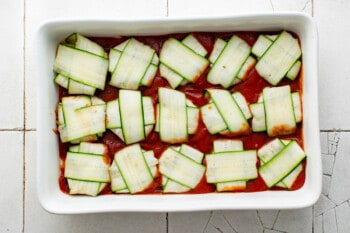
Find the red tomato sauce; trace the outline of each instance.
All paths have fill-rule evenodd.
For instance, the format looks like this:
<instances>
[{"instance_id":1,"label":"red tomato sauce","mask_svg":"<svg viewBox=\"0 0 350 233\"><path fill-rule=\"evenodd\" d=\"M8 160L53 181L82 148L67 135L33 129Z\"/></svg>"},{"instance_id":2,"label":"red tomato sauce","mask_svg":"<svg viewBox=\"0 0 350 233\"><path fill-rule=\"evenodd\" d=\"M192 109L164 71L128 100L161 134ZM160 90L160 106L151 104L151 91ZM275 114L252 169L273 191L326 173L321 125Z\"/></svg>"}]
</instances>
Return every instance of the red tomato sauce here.
<instances>
[{"instance_id":1,"label":"red tomato sauce","mask_svg":"<svg viewBox=\"0 0 350 233\"><path fill-rule=\"evenodd\" d=\"M268 137L266 133L251 133L245 136L231 137L220 135L211 135L206 128L201 118L199 124L196 134L190 136L187 144L199 150L204 153L212 153L214 139L226 138L239 139L243 141L245 150L252 149L256 150L274 138ZM231 92L240 91L249 103L257 102L259 95L265 87L272 86L260 77L254 67L249 73L245 81L235 85L229 89ZM210 100L204 95L206 88L223 88L220 86L208 83L206 77L210 68L208 68L197 81L177 88L180 91L198 107L205 105ZM221 38L227 40L234 34L245 40L251 46L254 44L260 33L256 32L196 32L195 36L207 50L210 55L216 38ZM152 131L145 141L140 142L141 147L145 150L153 150L158 159L164 150L174 144L168 144L160 141L158 133ZM126 147L125 143L110 131L108 129L98 141L104 143L108 146L109 152L107 156L113 161L114 154L119 150ZM150 46L155 49L158 55L165 40L171 37L181 40L188 34L172 34L166 35L141 37L134 37L138 40ZM143 96L151 96L154 106L158 101L158 87L167 87L171 88L167 81L161 77L159 71L150 87L140 87ZM59 178L59 185L61 190L67 194L69 191L67 182L64 176L64 163L67 151L71 144L59 142L59 149L60 157L62 161L61 166L61 174ZM104 91L97 91L96 96L101 98L105 101L109 101L118 98L118 88L109 85L110 75L108 73L106 86ZM128 39L129 37L112 38L102 37L92 37L91 39L104 47L107 52L113 47ZM248 181L246 189L238 192L253 192L269 190L260 176L258 178ZM207 183L204 175L198 186L187 193L195 194L215 192L215 185ZM141 193L148 194L158 194L162 193L161 175L159 174L151 185ZM284 85L290 85L293 92L298 91L302 94L302 78L301 74L296 80L292 81L283 79L279 86ZM294 134L278 137L285 139L295 139L303 148L303 125L299 122L297 130ZM303 170L290 190L295 190L301 188L305 181L305 175L306 159L303 162ZM65 89L59 87L59 102L62 97L69 95ZM108 185L100 194L112 194L110 187ZM272 190L281 190L282 188L273 187ZM256 166L259 167L259 161Z\"/></svg>"}]
</instances>

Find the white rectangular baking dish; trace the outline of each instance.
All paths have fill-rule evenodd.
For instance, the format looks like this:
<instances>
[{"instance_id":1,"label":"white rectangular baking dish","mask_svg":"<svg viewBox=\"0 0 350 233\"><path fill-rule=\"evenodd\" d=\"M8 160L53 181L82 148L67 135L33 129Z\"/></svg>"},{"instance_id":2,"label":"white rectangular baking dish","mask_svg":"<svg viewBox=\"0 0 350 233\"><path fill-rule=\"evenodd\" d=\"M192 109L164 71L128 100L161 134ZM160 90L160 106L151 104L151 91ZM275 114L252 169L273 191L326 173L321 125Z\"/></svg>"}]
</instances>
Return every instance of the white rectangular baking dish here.
<instances>
[{"instance_id":1,"label":"white rectangular baking dish","mask_svg":"<svg viewBox=\"0 0 350 233\"><path fill-rule=\"evenodd\" d=\"M321 191L321 178L322 180L318 116L318 93L317 70L318 42L316 25L310 16L302 13L275 13L273 14L256 14L242 15L214 18L170 18L139 20L87 19L64 19L48 21L41 25L37 33L36 44L37 55L35 64L36 76L38 85L37 90L38 107L37 118L38 133L37 146L38 151L37 160L37 189L40 202L48 212L65 214L104 212L139 211L155 212L160 211L191 211L225 209L279 209L300 208L312 205L317 201ZM71 196L61 192L58 185L59 170L58 137L52 130L56 128L55 117L55 110L57 102L57 89L53 81L54 74L52 70L57 44L68 35L73 32L78 32L85 35L96 36L143 35L157 35L178 32L209 31L273 31L282 29L293 31L299 35L303 53L303 85L304 143L307 156L306 180L304 186L296 191L269 191L249 193L228 193L157 195L104 195L96 197L78 196Z\"/></svg>"}]
</instances>

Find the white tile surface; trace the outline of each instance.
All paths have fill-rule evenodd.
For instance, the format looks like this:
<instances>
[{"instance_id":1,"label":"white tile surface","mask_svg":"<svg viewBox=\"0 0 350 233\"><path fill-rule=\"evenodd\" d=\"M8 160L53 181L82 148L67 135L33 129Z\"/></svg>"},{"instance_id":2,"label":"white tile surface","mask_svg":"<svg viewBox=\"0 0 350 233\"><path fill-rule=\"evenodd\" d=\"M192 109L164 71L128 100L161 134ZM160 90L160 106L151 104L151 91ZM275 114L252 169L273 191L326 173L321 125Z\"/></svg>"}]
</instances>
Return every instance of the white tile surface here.
<instances>
[{"instance_id":1,"label":"white tile surface","mask_svg":"<svg viewBox=\"0 0 350 233\"><path fill-rule=\"evenodd\" d=\"M168 217L169 221L169 233L192 232L236 232L238 233L243 232L247 232L256 233L263 232L263 228L261 222L257 213L257 211L249 210L251 211L213 211L209 212L187 213L170 213Z\"/></svg>"},{"instance_id":2,"label":"white tile surface","mask_svg":"<svg viewBox=\"0 0 350 233\"><path fill-rule=\"evenodd\" d=\"M350 129L350 122L347 117L350 113L349 103L350 99L348 88L350 81L350 67L348 64L348 56L350 49L350 45L348 42L348 35L350 35L350 23L348 11L350 8L350 1L319 0L314 2L314 16L318 26L319 32L319 87L320 119L320 125L321 129ZM338 26L334 26L334 22L338 22Z\"/></svg>"},{"instance_id":3,"label":"white tile surface","mask_svg":"<svg viewBox=\"0 0 350 233\"><path fill-rule=\"evenodd\" d=\"M322 154L322 160L323 170L323 174L330 175L332 174L334 165L335 158L334 155L330 154Z\"/></svg>"},{"instance_id":4,"label":"white tile surface","mask_svg":"<svg viewBox=\"0 0 350 233\"><path fill-rule=\"evenodd\" d=\"M171 233L194 232L204 232L206 229L214 213L212 210L212 212L206 211L207 212L185 213L169 213L168 216L168 232Z\"/></svg>"},{"instance_id":5,"label":"white tile surface","mask_svg":"<svg viewBox=\"0 0 350 233\"><path fill-rule=\"evenodd\" d=\"M337 226L335 214L335 210L333 209L326 211L325 214L323 216L323 232L326 233L333 233L337 232Z\"/></svg>"},{"instance_id":6,"label":"white tile surface","mask_svg":"<svg viewBox=\"0 0 350 233\"><path fill-rule=\"evenodd\" d=\"M350 232L350 210L349 203L347 202L345 202L335 208L335 211L337 223L337 228L338 232Z\"/></svg>"},{"instance_id":7,"label":"white tile surface","mask_svg":"<svg viewBox=\"0 0 350 233\"><path fill-rule=\"evenodd\" d=\"M279 215L275 224L274 229L277 230L284 232L293 233L307 233L312 232L312 208L310 207L305 209L291 210L284 210L280 211Z\"/></svg>"},{"instance_id":8,"label":"white tile surface","mask_svg":"<svg viewBox=\"0 0 350 233\"><path fill-rule=\"evenodd\" d=\"M239 13L256 12L263 12L272 11L272 6L268 0L261 1L253 0L240 1L242 0L234 0L228 1L224 0L206 1L196 0L192 1L182 0L168 0L168 4L169 8L168 12L170 17L179 16L185 16L189 17L194 16L203 16L226 15L230 15Z\"/></svg>"},{"instance_id":9,"label":"white tile surface","mask_svg":"<svg viewBox=\"0 0 350 233\"><path fill-rule=\"evenodd\" d=\"M283 11L299 11L307 13L312 15L312 2L309 0L279 1L279 0L248 0L244 1L238 0L225 1L227 0L206 1L194 0L196 1L176 0L169 0L169 16L189 16L228 15L244 13L260 12Z\"/></svg>"},{"instance_id":10,"label":"white tile surface","mask_svg":"<svg viewBox=\"0 0 350 233\"><path fill-rule=\"evenodd\" d=\"M297 11L304 12L310 14L312 14L312 1L310 0L303 0L285 1L275 0L271 0L271 5L274 11Z\"/></svg>"},{"instance_id":11,"label":"white tile surface","mask_svg":"<svg viewBox=\"0 0 350 233\"><path fill-rule=\"evenodd\" d=\"M336 156L333 171L329 194L329 198L333 201L338 205L350 199L350 169L349 171L350 163L349 154L350 150L350 146L349 142L350 138L350 133L342 133L339 142Z\"/></svg>"},{"instance_id":12,"label":"white tile surface","mask_svg":"<svg viewBox=\"0 0 350 233\"><path fill-rule=\"evenodd\" d=\"M322 193L327 196L328 196L331 182L331 176L325 175L323 175L322 182Z\"/></svg>"},{"instance_id":13,"label":"white tile surface","mask_svg":"<svg viewBox=\"0 0 350 233\"><path fill-rule=\"evenodd\" d=\"M2 1L0 4L0 29L1 33L0 42L0 80L1 84L0 101L1 110L0 119L0 129L22 129L23 127L24 116L23 105L23 85L24 75L23 71L24 62L23 58L24 44L24 39L23 35L24 25L23 21L24 13L24 0L14 0L12 1Z\"/></svg>"},{"instance_id":14,"label":"white tile surface","mask_svg":"<svg viewBox=\"0 0 350 233\"><path fill-rule=\"evenodd\" d=\"M258 210L258 215L261 221L263 226L266 228L268 228L272 229L275 223L278 216L279 212L278 210L260 210L259 212Z\"/></svg>"},{"instance_id":15,"label":"white tile surface","mask_svg":"<svg viewBox=\"0 0 350 233\"><path fill-rule=\"evenodd\" d=\"M21 232L23 227L23 132L0 132L0 181L0 187L2 187L0 197L0 232L12 232L14 233Z\"/></svg>"},{"instance_id":16,"label":"white tile surface","mask_svg":"<svg viewBox=\"0 0 350 233\"><path fill-rule=\"evenodd\" d=\"M117 213L101 214L79 215L55 215L48 213L42 209L37 198L36 185L41 185L36 183L36 151L35 147L36 139L36 132L26 132L26 179L25 198L26 202L25 209L25 232L42 233L68 232L76 233L99 232L97 233L112 232L142 232L149 233L166 231L166 213L156 213L152 214L148 213L140 213L136 214L132 213Z\"/></svg>"},{"instance_id":17,"label":"white tile surface","mask_svg":"<svg viewBox=\"0 0 350 233\"><path fill-rule=\"evenodd\" d=\"M323 233L323 219L322 215L315 217L314 220L313 229L313 233Z\"/></svg>"},{"instance_id":18,"label":"white tile surface","mask_svg":"<svg viewBox=\"0 0 350 233\"><path fill-rule=\"evenodd\" d=\"M263 232L263 227L259 218L257 211L247 210L243 211L228 211L224 212L226 217L226 218L232 227L238 232L255 232L253 233Z\"/></svg>"},{"instance_id":19,"label":"white tile surface","mask_svg":"<svg viewBox=\"0 0 350 233\"><path fill-rule=\"evenodd\" d=\"M213 212L213 214L206 226L205 233L218 232L232 233L236 233L237 232L227 219L223 212L219 211L215 211L217 212Z\"/></svg>"},{"instance_id":20,"label":"white tile surface","mask_svg":"<svg viewBox=\"0 0 350 233\"><path fill-rule=\"evenodd\" d=\"M322 130L350 130L350 121L348 120L350 95L348 89L350 82L350 67L347 63L350 47L346 40L350 35L350 17L348 13L350 2L339 0L250 0L246 1L204 0L191 1L179 0L152 0L148 1L136 0L107 0L102 2L97 0L57 1L31 0L0 1L0 28L3 33L0 39L1 44L0 69L2 88L0 105L9 113L0 115L0 130L7 129L21 130L23 126L23 75L25 73L26 129L35 129L35 68L33 62L35 51L35 30L42 20L58 17L146 17L224 15L246 12L301 11L314 15L319 28L320 54L319 78L320 106L320 125ZM167 214L108 214L61 216L49 214L40 207L36 194L35 167L35 149L36 133L32 131L26 132L25 161L25 203L23 207L23 131L0 131L0 162L0 175L7 178L0 180L0 185L10 191L0 193L0 232L41 232L172 232L223 232L252 233L299 232L316 233L350 232L349 181L350 174L347 169L350 165L349 132L325 132L321 134L322 156L324 171L322 196L313 207L299 210L247 211L222 211L187 213L170 213L167 218ZM22 47L25 46L25 58ZM24 16L24 4L26 7ZM23 68L25 59L25 71Z\"/></svg>"},{"instance_id":21,"label":"white tile surface","mask_svg":"<svg viewBox=\"0 0 350 233\"><path fill-rule=\"evenodd\" d=\"M323 194L322 193L318 201L314 206L314 216L318 216L323 214L327 211L334 208L336 206L328 197Z\"/></svg>"}]
</instances>

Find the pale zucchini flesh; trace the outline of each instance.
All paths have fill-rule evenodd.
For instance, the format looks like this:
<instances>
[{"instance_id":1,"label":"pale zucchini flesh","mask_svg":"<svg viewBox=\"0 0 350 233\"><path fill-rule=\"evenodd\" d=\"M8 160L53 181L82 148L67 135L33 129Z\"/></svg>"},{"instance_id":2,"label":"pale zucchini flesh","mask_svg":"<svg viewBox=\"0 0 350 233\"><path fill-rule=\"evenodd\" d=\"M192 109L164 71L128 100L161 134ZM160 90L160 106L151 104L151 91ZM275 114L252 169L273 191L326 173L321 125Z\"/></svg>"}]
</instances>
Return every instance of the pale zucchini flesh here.
<instances>
[{"instance_id":1,"label":"pale zucchini flesh","mask_svg":"<svg viewBox=\"0 0 350 233\"><path fill-rule=\"evenodd\" d=\"M68 151L73 152L79 152L79 146L81 145L73 145L69 147L68 150Z\"/></svg>"},{"instance_id":2,"label":"pale zucchini flesh","mask_svg":"<svg viewBox=\"0 0 350 233\"><path fill-rule=\"evenodd\" d=\"M281 80L284 77L301 55L301 51L298 40L293 37L289 32L283 31L276 39L273 43L263 55L256 65L255 67L260 76L273 85L277 85Z\"/></svg>"},{"instance_id":3,"label":"pale zucchini flesh","mask_svg":"<svg viewBox=\"0 0 350 233\"><path fill-rule=\"evenodd\" d=\"M258 156L261 161L261 166L265 163L269 162L275 156L288 145L291 141L289 140L281 140L277 138L273 140L266 144L258 150ZM291 171L288 175L275 185L279 187L291 189L292 186L299 175L302 171L303 168L301 162L296 168Z\"/></svg>"},{"instance_id":4,"label":"pale zucchini flesh","mask_svg":"<svg viewBox=\"0 0 350 233\"><path fill-rule=\"evenodd\" d=\"M207 168L206 173L207 183L218 183L232 181L247 180L256 178L258 175L256 166L257 158L255 150L249 150L245 151L223 152L211 154L207 154L206 157Z\"/></svg>"},{"instance_id":5,"label":"pale zucchini flesh","mask_svg":"<svg viewBox=\"0 0 350 233\"><path fill-rule=\"evenodd\" d=\"M260 160L264 163L268 162L269 161L286 146L284 144L279 138L277 138L262 146L258 151L258 156Z\"/></svg>"},{"instance_id":6,"label":"pale zucchini flesh","mask_svg":"<svg viewBox=\"0 0 350 233\"><path fill-rule=\"evenodd\" d=\"M250 53L251 49L249 45L243 40L236 36L233 36L227 43L223 50L211 68L209 72L207 77L208 81L212 84L219 84L226 88L232 85L235 78L238 74L242 66L246 60Z\"/></svg>"},{"instance_id":7,"label":"pale zucchini flesh","mask_svg":"<svg viewBox=\"0 0 350 233\"><path fill-rule=\"evenodd\" d=\"M268 88L263 89L264 108L265 112L265 117L267 132L269 136L273 136L289 134L295 132L296 128L296 123L294 114L293 105L290 88L290 86L285 86L276 87Z\"/></svg>"},{"instance_id":8,"label":"pale zucchini flesh","mask_svg":"<svg viewBox=\"0 0 350 233\"><path fill-rule=\"evenodd\" d=\"M104 157L100 155L91 154L76 152L67 152L67 156L65 162L65 168L64 177L77 180L87 181L104 182L110 182L110 178L108 170L109 164L106 164Z\"/></svg>"},{"instance_id":9,"label":"pale zucchini flesh","mask_svg":"<svg viewBox=\"0 0 350 233\"><path fill-rule=\"evenodd\" d=\"M255 103L249 105L251 112L253 116L252 121L252 131L255 132L261 132L266 131L265 112L263 103Z\"/></svg>"},{"instance_id":10,"label":"pale zucchini flesh","mask_svg":"<svg viewBox=\"0 0 350 233\"><path fill-rule=\"evenodd\" d=\"M106 128L111 129L117 128L121 128L120 112L119 105L119 100L117 99L115 100L114 100L107 102L106 109Z\"/></svg>"},{"instance_id":11,"label":"pale zucchini flesh","mask_svg":"<svg viewBox=\"0 0 350 233\"><path fill-rule=\"evenodd\" d=\"M106 53L103 47L89 39L77 33L73 33L73 34L69 36L65 41L73 45L74 45L75 48L89 52L103 57L108 58Z\"/></svg>"},{"instance_id":12,"label":"pale zucchini flesh","mask_svg":"<svg viewBox=\"0 0 350 233\"><path fill-rule=\"evenodd\" d=\"M63 111L62 103L59 103L57 106L57 117L58 125L63 125L63 126L65 125L65 121Z\"/></svg>"},{"instance_id":13,"label":"pale zucchini flesh","mask_svg":"<svg viewBox=\"0 0 350 233\"><path fill-rule=\"evenodd\" d=\"M227 126L225 122L221 116L217 108L214 103L210 103L201 107L201 113L202 119L206 127L210 134L215 134L221 132L226 129L227 129Z\"/></svg>"},{"instance_id":14,"label":"pale zucchini flesh","mask_svg":"<svg viewBox=\"0 0 350 233\"><path fill-rule=\"evenodd\" d=\"M135 39L131 38L126 45L113 71L110 82L111 85L116 87L128 89L135 90L139 87L142 79L146 73L149 66L153 58L155 51L150 47L143 44Z\"/></svg>"},{"instance_id":15,"label":"pale zucchini flesh","mask_svg":"<svg viewBox=\"0 0 350 233\"><path fill-rule=\"evenodd\" d=\"M122 52L113 48L111 48L109 54L109 69L108 69L110 73L114 73L113 72L121 56Z\"/></svg>"},{"instance_id":16,"label":"pale zucchini flesh","mask_svg":"<svg viewBox=\"0 0 350 233\"><path fill-rule=\"evenodd\" d=\"M202 178L205 170L205 167L201 164L200 164L171 148L169 148L163 152L159 160L159 170L161 174L179 183L192 189L196 187Z\"/></svg>"},{"instance_id":17,"label":"pale zucchini flesh","mask_svg":"<svg viewBox=\"0 0 350 233\"><path fill-rule=\"evenodd\" d=\"M123 133L123 130L120 128L114 128L109 130L112 132L120 138L120 141L121 139L124 143L125 141Z\"/></svg>"},{"instance_id":18,"label":"pale zucchini flesh","mask_svg":"<svg viewBox=\"0 0 350 233\"><path fill-rule=\"evenodd\" d=\"M157 73L158 67L158 63L157 65L151 64L150 64L146 72L141 81L141 84L145 86L149 86L148 87L152 85L153 80ZM155 56L157 55L155 54L154 54Z\"/></svg>"},{"instance_id":19,"label":"pale zucchini flesh","mask_svg":"<svg viewBox=\"0 0 350 233\"><path fill-rule=\"evenodd\" d=\"M69 78L68 78L65 76L61 74L59 74L54 78L54 82L62 87L66 89L68 88Z\"/></svg>"},{"instance_id":20,"label":"pale zucchini flesh","mask_svg":"<svg viewBox=\"0 0 350 233\"><path fill-rule=\"evenodd\" d=\"M144 125L151 125L155 124L155 114L153 104L151 97L147 96L143 96L142 99L142 104L144 116Z\"/></svg>"},{"instance_id":21,"label":"pale zucchini flesh","mask_svg":"<svg viewBox=\"0 0 350 233\"><path fill-rule=\"evenodd\" d=\"M106 104L106 102L100 98L95 96L92 96L91 99L91 105L97 105Z\"/></svg>"},{"instance_id":22,"label":"pale zucchini flesh","mask_svg":"<svg viewBox=\"0 0 350 233\"><path fill-rule=\"evenodd\" d=\"M243 134L249 131L250 129L249 125L241 110L233 98L230 92L226 90L213 89L209 89L206 91L208 91L213 101L219 112L226 124L228 129L231 133L239 134Z\"/></svg>"},{"instance_id":23,"label":"pale zucchini flesh","mask_svg":"<svg viewBox=\"0 0 350 233\"><path fill-rule=\"evenodd\" d=\"M72 79L69 79L68 84L68 94L83 94L93 96L95 94L96 88L92 87L76 81Z\"/></svg>"},{"instance_id":24,"label":"pale zucchini flesh","mask_svg":"<svg viewBox=\"0 0 350 233\"><path fill-rule=\"evenodd\" d=\"M184 80L182 76L181 76L171 69L165 65L164 64L160 64L159 67L160 75L167 80L171 87L175 89L177 87L181 84L183 80Z\"/></svg>"},{"instance_id":25,"label":"pale zucchini flesh","mask_svg":"<svg viewBox=\"0 0 350 233\"><path fill-rule=\"evenodd\" d=\"M191 159L200 164L201 164L204 156L204 154L200 151L192 147L185 144L182 144L180 148L179 152Z\"/></svg>"},{"instance_id":26,"label":"pale zucchini flesh","mask_svg":"<svg viewBox=\"0 0 350 233\"><path fill-rule=\"evenodd\" d=\"M302 164L299 164L296 168L285 177L283 179L281 182L277 183L277 185L279 184L283 184L283 187L285 187L289 189L291 189L296 180L301 172L302 172L303 168Z\"/></svg>"},{"instance_id":27,"label":"pale zucchini flesh","mask_svg":"<svg viewBox=\"0 0 350 233\"><path fill-rule=\"evenodd\" d=\"M71 179L68 178L67 180L70 194L82 194L86 195L95 196L99 194L103 189L106 185L108 183L104 183L92 181L86 181ZM83 142L79 144L81 145L70 146L69 149L70 152L77 152L84 153L93 154L101 156L106 155L107 151L107 147L105 144L99 143L93 143Z\"/></svg>"},{"instance_id":28,"label":"pale zucchini flesh","mask_svg":"<svg viewBox=\"0 0 350 233\"><path fill-rule=\"evenodd\" d=\"M115 162L114 160L109 169L109 170L111 178L111 190L114 192L118 192L118 191L127 189L127 187L125 182L122 176L118 167ZM129 190L126 191L129 192Z\"/></svg>"},{"instance_id":29,"label":"pale zucchini flesh","mask_svg":"<svg viewBox=\"0 0 350 233\"><path fill-rule=\"evenodd\" d=\"M302 112L301 101L299 92L295 92L293 93L292 94L292 98L294 113L295 119L297 123L301 122L302 120Z\"/></svg>"},{"instance_id":30,"label":"pale zucchini flesh","mask_svg":"<svg viewBox=\"0 0 350 233\"><path fill-rule=\"evenodd\" d=\"M99 182L84 181L71 179L67 179L69 190L69 194L81 194L93 196L97 196L99 194L100 190L101 183Z\"/></svg>"},{"instance_id":31,"label":"pale zucchini flesh","mask_svg":"<svg viewBox=\"0 0 350 233\"><path fill-rule=\"evenodd\" d=\"M219 38L215 41L213 49L209 57L210 64L211 63L215 63L215 62L223 50L227 43L227 42L220 38Z\"/></svg>"},{"instance_id":32,"label":"pale zucchini flesh","mask_svg":"<svg viewBox=\"0 0 350 233\"><path fill-rule=\"evenodd\" d=\"M139 144L133 144L133 145L126 147L119 151L115 155L115 161L122 176L127 186L130 193L137 193L142 191L148 187L153 181L153 177L145 159Z\"/></svg>"},{"instance_id":33,"label":"pale zucchini flesh","mask_svg":"<svg viewBox=\"0 0 350 233\"><path fill-rule=\"evenodd\" d=\"M229 139L217 139L219 140L214 140L213 145L214 149L214 153L222 152L237 151L243 151L244 149L243 143L241 140ZM247 182L244 180L237 180L239 181L234 181L222 182L216 183L216 191L220 192L227 191L234 191L243 190L246 188Z\"/></svg>"},{"instance_id":34,"label":"pale zucchini flesh","mask_svg":"<svg viewBox=\"0 0 350 233\"><path fill-rule=\"evenodd\" d=\"M81 142L79 146L79 152L86 153L88 153L100 155L106 155L108 151L108 147L105 144L101 143L95 143L85 142Z\"/></svg>"},{"instance_id":35,"label":"pale zucchini flesh","mask_svg":"<svg viewBox=\"0 0 350 233\"><path fill-rule=\"evenodd\" d=\"M272 41L276 40L276 39L278 36L278 34L271 34L273 35L269 34L264 35Z\"/></svg>"},{"instance_id":36,"label":"pale zucchini flesh","mask_svg":"<svg viewBox=\"0 0 350 233\"><path fill-rule=\"evenodd\" d=\"M143 152L145 159L153 177L156 177L158 173L158 167L157 169L158 160L155 156L154 152L151 150L149 151L147 151Z\"/></svg>"},{"instance_id":37,"label":"pale zucchini flesh","mask_svg":"<svg viewBox=\"0 0 350 233\"><path fill-rule=\"evenodd\" d=\"M142 103L142 97L140 91L126 90L119 90L119 104L121 120L122 129L125 143L128 144L134 143L145 139L144 123Z\"/></svg>"},{"instance_id":38,"label":"pale zucchini flesh","mask_svg":"<svg viewBox=\"0 0 350 233\"><path fill-rule=\"evenodd\" d=\"M216 191L220 192L231 191L241 191L247 188L247 182L245 181L231 181L229 182L225 182L217 183L216 186Z\"/></svg>"},{"instance_id":39,"label":"pale zucchini flesh","mask_svg":"<svg viewBox=\"0 0 350 233\"><path fill-rule=\"evenodd\" d=\"M188 187L181 184L170 179L167 179L167 180L164 186L163 187L163 192L166 193L182 193L187 192L191 190L192 189Z\"/></svg>"},{"instance_id":40,"label":"pale zucchini flesh","mask_svg":"<svg viewBox=\"0 0 350 233\"><path fill-rule=\"evenodd\" d=\"M130 41L131 40L125 40L125 41L119 44L113 48L113 49L117 50L121 52L124 51L124 50Z\"/></svg>"},{"instance_id":41,"label":"pale zucchini flesh","mask_svg":"<svg viewBox=\"0 0 350 233\"><path fill-rule=\"evenodd\" d=\"M63 143L64 142L79 140L76 142L79 143L84 138L88 137L88 141L91 141L90 137L97 137L93 135L105 131L105 108L106 108L104 104L98 105L91 105L91 98L86 96L70 96L68 97L62 97L62 109L65 121L65 125L59 127L60 136Z\"/></svg>"},{"instance_id":42,"label":"pale zucchini flesh","mask_svg":"<svg viewBox=\"0 0 350 233\"><path fill-rule=\"evenodd\" d=\"M199 122L199 109L195 107L187 107L187 114L188 130L188 134L195 134L197 130Z\"/></svg>"},{"instance_id":43,"label":"pale zucchini flesh","mask_svg":"<svg viewBox=\"0 0 350 233\"><path fill-rule=\"evenodd\" d=\"M108 68L108 59L85 51L81 50L65 45L59 44L56 57L54 64L54 71L81 83L103 90L105 86L105 84Z\"/></svg>"},{"instance_id":44,"label":"pale zucchini flesh","mask_svg":"<svg viewBox=\"0 0 350 233\"><path fill-rule=\"evenodd\" d=\"M82 142L93 142L98 140L98 139L97 135L90 135L88 136L87 136L80 138L70 141L71 144L78 144Z\"/></svg>"},{"instance_id":45,"label":"pale zucchini flesh","mask_svg":"<svg viewBox=\"0 0 350 233\"><path fill-rule=\"evenodd\" d=\"M186 98L184 93L174 90L166 88L158 88L159 104L159 128L160 138L163 142L174 143L178 143L182 142L187 141L188 137L187 126L187 115Z\"/></svg>"},{"instance_id":46,"label":"pale zucchini flesh","mask_svg":"<svg viewBox=\"0 0 350 233\"><path fill-rule=\"evenodd\" d=\"M305 152L301 148L296 141L292 141L282 150L270 160L270 161L259 167L259 173L268 187L272 187L280 181L296 168L299 164L306 156Z\"/></svg>"},{"instance_id":47,"label":"pale zucchini flesh","mask_svg":"<svg viewBox=\"0 0 350 233\"><path fill-rule=\"evenodd\" d=\"M249 108L248 103L243 95L239 92L236 92L232 94L232 96L237 104L241 110L241 111L246 119L250 119L252 116L252 115Z\"/></svg>"},{"instance_id":48,"label":"pale zucchini flesh","mask_svg":"<svg viewBox=\"0 0 350 233\"><path fill-rule=\"evenodd\" d=\"M272 40L265 35L259 35L258 39L257 40L254 44L252 48L252 53L259 58L260 57L262 56L271 45L273 42L273 40Z\"/></svg>"},{"instance_id":49,"label":"pale zucchini flesh","mask_svg":"<svg viewBox=\"0 0 350 233\"><path fill-rule=\"evenodd\" d=\"M207 51L204 47L193 34L189 34L189 35L185 37L182 41L182 43L188 47L201 56L204 57L207 55Z\"/></svg>"},{"instance_id":50,"label":"pale zucchini flesh","mask_svg":"<svg viewBox=\"0 0 350 233\"><path fill-rule=\"evenodd\" d=\"M291 69L290 69L286 75L287 78L291 80L295 80L297 78L301 68L301 61L299 60L295 62Z\"/></svg>"},{"instance_id":51,"label":"pale zucchini flesh","mask_svg":"<svg viewBox=\"0 0 350 233\"><path fill-rule=\"evenodd\" d=\"M91 135L97 134L103 132L105 132L106 129L105 124L105 110L106 106L104 105L92 105L94 106L83 107L85 108L77 109L75 112L75 120L74 124L70 125L66 124L69 131L69 137L71 138L70 142L73 139L77 139Z\"/></svg>"},{"instance_id":52,"label":"pale zucchini flesh","mask_svg":"<svg viewBox=\"0 0 350 233\"><path fill-rule=\"evenodd\" d=\"M170 38L164 43L160 53L160 62L164 64L171 69L176 72L185 79L191 82L195 82L205 70L209 63L207 59L199 55L191 49L179 41L173 38Z\"/></svg>"},{"instance_id":53,"label":"pale zucchini flesh","mask_svg":"<svg viewBox=\"0 0 350 233\"><path fill-rule=\"evenodd\" d=\"M237 151L242 151L244 150L243 143L241 140L229 139L216 139L218 140L214 140L213 145L214 153L222 152Z\"/></svg>"},{"instance_id":54,"label":"pale zucchini flesh","mask_svg":"<svg viewBox=\"0 0 350 233\"><path fill-rule=\"evenodd\" d=\"M191 190L191 188L173 180L163 175L162 177L163 191L165 193L182 193ZM198 150L192 147L182 143L181 147L172 147L173 150L177 151L183 155L194 161L199 164L202 164L202 162L204 154Z\"/></svg>"},{"instance_id":55,"label":"pale zucchini flesh","mask_svg":"<svg viewBox=\"0 0 350 233\"><path fill-rule=\"evenodd\" d=\"M254 57L250 56L249 56L244 63L239 72L236 79L235 79L233 84L241 82L239 81L241 80L245 80L247 78L249 71L253 68L256 63L256 59Z\"/></svg>"},{"instance_id":56,"label":"pale zucchini flesh","mask_svg":"<svg viewBox=\"0 0 350 233\"><path fill-rule=\"evenodd\" d=\"M116 160L114 160L110 167L111 183L111 188L113 192L120 193L129 193L128 187L127 187L123 177L115 161ZM158 161L154 156L154 152L152 151L142 151L143 154L146 162L150 170L153 177L156 177L158 170L157 172L157 167Z\"/></svg>"}]
</instances>

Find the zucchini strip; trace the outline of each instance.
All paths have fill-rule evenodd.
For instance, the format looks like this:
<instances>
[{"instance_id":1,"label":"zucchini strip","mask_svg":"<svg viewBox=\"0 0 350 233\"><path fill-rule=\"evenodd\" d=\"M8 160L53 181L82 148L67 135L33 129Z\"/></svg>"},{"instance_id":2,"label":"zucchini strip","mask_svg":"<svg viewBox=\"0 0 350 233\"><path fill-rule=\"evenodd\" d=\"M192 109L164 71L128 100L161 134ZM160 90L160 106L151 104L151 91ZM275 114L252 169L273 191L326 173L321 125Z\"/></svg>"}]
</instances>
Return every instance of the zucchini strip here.
<instances>
[{"instance_id":1,"label":"zucchini strip","mask_svg":"<svg viewBox=\"0 0 350 233\"><path fill-rule=\"evenodd\" d=\"M273 85L277 85L287 73L298 59L300 58L301 54L301 50L297 39L294 38L289 32L283 31L272 44L268 49L262 56L255 67L260 76Z\"/></svg>"},{"instance_id":2,"label":"zucchini strip","mask_svg":"<svg viewBox=\"0 0 350 233\"><path fill-rule=\"evenodd\" d=\"M163 142L172 143L179 143L187 141L188 137L187 114L186 99L185 95L181 92L173 90L166 88L158 88L159 104L159 128L160 138Z\"/></svg>"}]
</instances>

